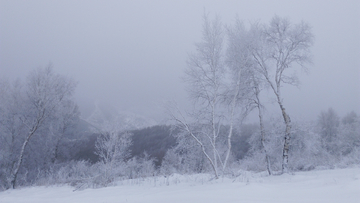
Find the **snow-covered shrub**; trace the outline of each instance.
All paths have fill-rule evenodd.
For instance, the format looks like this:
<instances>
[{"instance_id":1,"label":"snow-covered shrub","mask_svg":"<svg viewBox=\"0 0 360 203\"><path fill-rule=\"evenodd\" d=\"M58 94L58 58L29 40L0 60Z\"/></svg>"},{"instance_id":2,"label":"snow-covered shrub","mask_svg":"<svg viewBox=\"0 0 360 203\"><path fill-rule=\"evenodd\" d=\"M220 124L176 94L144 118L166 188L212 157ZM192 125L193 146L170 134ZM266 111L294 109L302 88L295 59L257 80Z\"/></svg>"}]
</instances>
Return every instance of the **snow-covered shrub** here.
<instances>
[{"instance_id":1,"label":"snow-covered shrub","mask_svg":"<svg viewBox=\"0 0 360 203\"><path fill-rule=\"evenodd\" d=\"M265 134L266 132L265 141L265 147L270 159L270 164L271 170L277 171L281 170L283 141L284 131L285 128L283 122L279 119L273 119L265 125ZM248 141L250 145L250 149L247 153L244 159L240 160L241 169L245 170L258 171L262 171L266 170L266 166L265 155L261 142L261 135L259 130L251 135Z\"/></svg>"},{"instance_id":2,"label":"snow-covered shrub","mask_svg":"<svg viewBox=\"0 0 360 203\"><path fill-rule=\"evenodd\" d=\"M65 165L58 165L46 170L40 170L38 171L38 175L36 181L36 185L46 185L61 184L65 184L76 185L76 183L87 181L93 177L94 175L94 171L92 167L89 162L83 161L71 161L73 162L69 162Z\"/></svg>"},{"instance_id":3,"label":"snow-covered shrub","mask_svg":"<svg viewBox=\"0 0 360 203\"><path fill-rule=\"evenodd\" d=\"M137 178L142 178L151 176L155 176L157 173L154 162L154 159L150 158L145 152L144 157L138 158L140 157L134 157L126 162L126 167L123 174L126 178L132 179Z\"/></svg>"},{"instance_id":4,"label":"snow-covered shrub","mask_svg":"<svg viewBox=\"0 0 360 203\"><path fill-rule=\"evenodd\" d=\"M321 143L321 136L315 132L313 125L309 123L299 122L292 122L292 132L291 143L289 153L289 167L293 170L310 170L314 169L319 166L329 165L329 155L323 147Z\"/></svg>"},{"instance_id":5,"label":"snow-covered shrub","mask_svg":"<svg viewBox=\"0 0 360 203\"><path fill-rule=\"evenodd\" d=\"M112 183L117 177L122 176L125 166L124 168L126 158L129 156L129 147L131 144L131 134L127 133L121 133L116 130L109 130L100 134L96 142L95 147L96 151L94 152L100 157L100 161L96 164L99 170L99 175L95 179L93 184L99 185L106 186Z\"/></svg>"},{"instance_id":6,"label":"snow-covered shrub","mask_svg":"<svg viewBox=\"0 0 360 203\"><path fill-rule=\"evenodd\" d=\"M167 151L163 159L160 169L160 174L165 175L170 175L178 172L179 168L179 166L181 163L181 158L176 152L174 148L172 148Z\"/></svg>"},{"instance_id":7,"label":"snow-covered shrub","mask_svg":"<svg viewBox=\"0 0 360 203\"><path fill-rule=\"evenodd\" d=\"M177 145L171 149L167 151L164 158L161 166L160 171L163 175L169 175L173 173L188 174L197 173L201 173L209 170L210 167L200 148L196 142L192 139L186 139L185 135L179 134L177 138Z\"/></svg>"},{"instance_id":8,"label":"snow-covered shrub","mask_svg":"<svg viewBox=\"0 0 360 203\"><path fill-rule=\"evenodd\" d=\"M331 108L326 111L322 111L319 116L317 123L316 130L321 136L321 143L324 149L327 153L326 159L324 159L328 161L328 166L335 167L345 167L352 164L359 164L360 138L360 120L355 112L350 112L342 119L338 116L336 112Z\"/></svg>"}]
</instances>

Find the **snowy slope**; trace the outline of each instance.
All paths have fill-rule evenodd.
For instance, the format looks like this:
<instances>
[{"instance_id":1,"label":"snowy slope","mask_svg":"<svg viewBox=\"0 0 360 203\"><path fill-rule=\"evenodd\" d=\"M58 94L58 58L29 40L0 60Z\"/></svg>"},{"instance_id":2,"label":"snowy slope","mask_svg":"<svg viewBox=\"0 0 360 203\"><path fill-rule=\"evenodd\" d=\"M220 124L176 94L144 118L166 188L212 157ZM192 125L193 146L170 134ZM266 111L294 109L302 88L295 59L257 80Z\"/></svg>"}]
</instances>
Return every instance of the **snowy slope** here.
<instances>
[{"instance_id":1,"label":"snowy slope","mask_svg":"<svg viewBox=\"0 0 360 203\"><path fill-rule=\"evenodd\" d=\"M152 203L150 202L158 203L162 202L166 203L195 202L218 203L266 202L273 203L293 203L297 202L314 203L360 203L360 167L354 168L318 171L302 172L298 172L293 175L283 175L279 176L263 177L259 174L252 174L248 173L235 179L223 179L209 181L209 176L203 175L186 176L174 175L168 178L160 177L142 180L129 180L121 182L116 186L98 189L87 189L73 192L74 188L67 186L39 187L26 188L6 191L0 193L0 203L14 203L27 202L46 203L50 202L55 203L76 203L80 202L95 203L107 203L124 202L136 203L141 202Z\"/></svg>"}]
</instances>

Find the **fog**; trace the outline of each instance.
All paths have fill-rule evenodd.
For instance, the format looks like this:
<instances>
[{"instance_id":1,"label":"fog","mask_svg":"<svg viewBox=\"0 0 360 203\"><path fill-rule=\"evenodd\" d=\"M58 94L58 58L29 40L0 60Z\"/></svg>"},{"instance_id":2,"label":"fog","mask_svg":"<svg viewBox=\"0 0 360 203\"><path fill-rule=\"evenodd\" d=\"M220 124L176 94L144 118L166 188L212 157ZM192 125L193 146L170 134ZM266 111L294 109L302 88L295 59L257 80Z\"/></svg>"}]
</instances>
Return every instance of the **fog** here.
<instances>
[{"instance_id":1,"label":"fog","mask_svg":"<svg viewBox=\"0 0 360 203\"><path fill-rule=\"evenodd\" d=\"M132 112L159 119L164 115L162 103L172 99L183 105L189 104L182 79L188 53L195 51L194 43L201 40L202 16L204 11L212 16L219 15L225 25L232 23L237 16L245 22L259 21L266 23L275 15L288 17L294 24L302 20L312 25L315 43L312 48L313 64L309 65L309 74L299 72L301 87L286 87L283 93L284 101L290 115L297 118L315 119L320 111L332 107L342 116L353 110L360 114L360 2L356 0L350 1L223 1L195 0L177 1L79 1L16 1L0 0L0 76L12 79L25 77L31 70L53 64L55 71L73 78L77 81L76 98L84 117L88 115L94 107L94 103L98 102L115 107L123 111ZM268 114L277 111L268 98Z\"/></svg>"}]
</instances>

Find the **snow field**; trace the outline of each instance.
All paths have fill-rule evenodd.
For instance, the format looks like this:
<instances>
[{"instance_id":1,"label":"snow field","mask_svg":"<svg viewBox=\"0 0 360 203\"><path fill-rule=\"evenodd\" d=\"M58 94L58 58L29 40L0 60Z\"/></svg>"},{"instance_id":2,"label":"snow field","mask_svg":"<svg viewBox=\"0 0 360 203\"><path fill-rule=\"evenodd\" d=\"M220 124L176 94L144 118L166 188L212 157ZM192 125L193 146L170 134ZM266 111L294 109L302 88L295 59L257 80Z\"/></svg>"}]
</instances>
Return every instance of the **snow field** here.
<instances>
[{"instance_id":1,"label":"snow field","mask_svg":"<svg viewBox=\"0 0 360 203\"><path fill-rule=\"evenodd\" d=\"M96 189L86 189L74 191L74 187L66 186L34 187L11 190L0 192L0 203L46 203L50 202L55 203L76 203L80 202L93 203L116 203L120 202L141 203L139 202L154 203L168 202L175 203L191 202L222 203L262 202L275 203L295 203L299 202L314 203L360 203L360 166L351 168L330 170L318 170L306 172L297 172L291 175L287 174L276 176L265 176L264 173L253 173L245 172L240 176L235 179L225 178L221 178L217 180L209 180L211 176L206 174L188 175L173 175L169 177L156 177L132 180L125 180L117 182L115 186Z\"/></svg>"}]
</instances>

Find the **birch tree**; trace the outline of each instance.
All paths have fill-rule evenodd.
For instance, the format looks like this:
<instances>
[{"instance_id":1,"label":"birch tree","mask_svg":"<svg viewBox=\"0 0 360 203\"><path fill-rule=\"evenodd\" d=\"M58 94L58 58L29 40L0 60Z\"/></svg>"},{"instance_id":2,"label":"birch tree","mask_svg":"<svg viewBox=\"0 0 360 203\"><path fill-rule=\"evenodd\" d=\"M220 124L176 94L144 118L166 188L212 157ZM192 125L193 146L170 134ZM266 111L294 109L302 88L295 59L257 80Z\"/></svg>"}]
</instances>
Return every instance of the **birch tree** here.
<instances>
[{"instance_id":1,"label":"birch tree","mask_svg":"<svg viewBox=\"0 0 360 203\"><path fill-rule=\"evenodd\" d=\"M313 43L313 36L309 25L303 22L296 24L291 24L288 19L274 16L269 25L263 27L262 32L258 39L258 44L253 49L252 54L258 66L257 70L263 77L276 97L276 100L280 108L281 112L286 128L284 138L283 155L282 172L288 172L288 161L291 133L291 120L284 106L283 98L281 94L281 88L283 84L295 85L299 85L299 81L297 76L294 71L295 68L301 67L305 69L305 65L311 62L310 49Z\"/></svg>"},{"instance_id":2,"label":"birch tree","mask_svg":"<svg viewBox=\"0 0 360 203\"><path fill-rule=\"evenodd\" d=\"M44 69L37 69L30 74L27 79L27 84L22 104L21 108L22 112L17 116L26 129L26 134L24 139L10 178L10 184L12 188L16 188L16 182L18 174L23 162L25 151L30 141L40 128L44 127L46 121L57 112L58 108L63 101L69 99L73 94L76 84L73 80L54 73L51 66Z\"/></svg>"},{"instance_id":3,"label":"birch tree","mask_svg":"<svg viewBox=\"0 0 360 203\"><path fill-rule=\"evenodd\" d=\"M198 143L198 145L209 162L214 172L215 178L218 178L219 174L218 167L219 162L223 163L217 148L220 129L223 117L222 113L221 104L222 98L224 69L223 54L224 33L223 26L218 17L211 21L209 19L205 14L203 18L202 37L202 42L196 44L196 51L194 54L190 54L187 63L187 68L185 71L185 82L187 83L189 95L195 106L195 111L191 114L194 119L190 124L179 110L176 117L174 112L171 113L174 120L178 123L179 127Z\"/></svg>"},{"instance_id":4,"label":"birch tree","mask_svg":"<svg viewBox=\"0 0 360 203\"><path fill-rule=\"evenodd\" d=\"M263 110L264 108L261 102L260 97L260 91L261 91L259 83L257 79L253 75L253 85L254 83L253 90L254 96L253 100L254 104L258 111L259 123L261 137L261 141L262 149L265 155L266 164L268 173L270 175L272 175L271 167L270 156L269 156L266 144L266 136L264 124L263 114Z\"/></svg>"},{"instance_id":5,"label":"birch tree","mask_svg":"<svg viewBox=\"0 0 360 203\"><path fill-rule=\"evenodd\" d=\"M241 118L245 118L249 112L253 110L255 107L259 108L260 125L261 129L263 126L262 122L261 105L259 97L260 91L260 81L253 70L254 64L249 47L252 45L253 41L252 33L246 29L245 25L237 18L234 25L228 27L228 33L227 64L229 71L230 86L227 91L226 96L229 101L228 105L231 110L231 117L233 117L234 112L236 109L240 109L239 113Z\"/></svg>"},{"instance_id":6,"label":"birch tree","mask_svg":"<svg viewBox=\"0 0 360 203\"><path fill-rule=\"evenodd\" d=\"M25 128L20 119L19 120L19 116L22 110L19 106L22 106L22 87L19 80L11 84L8 80L4 79L0 81L0 187L8 188L10 183L9 178L15 166L17 157L15 156L20 149L21 143L22 142L21 135L25 132Z\"/></svg>"},{"instance_id":7,"label":"birch tree","mask_svg":"<svg viewBox=\"0 0 360 203\"><path fill-rule=\"evenodd\" d=\"M262 104L262 102L260 98L260 94L262 90L266 85L266 81L264 81L258 71L256 71L257 66L256 62L252 56L252 64L250 72L250 76L251 80L250 86L252 90L252 95L250 98L252 101L252 103L258 112L261 141L262 150L265 155L266 167L269 175L272 175L270 157L267 147L266 141L267 139L266 131L265 130L264 117L263 113L265 108ZM261 33L259 29L259 24L252 24L247 36L248 46L246 46L246 50L251 54L253 49L253 47L257 47L257 43L260 43L257 40Z\"/></svg>"},{"instance_id":8,"label":"birch tree","mask_svg":"<svg viewBox=\"0 0 360 203\"><path fill-rule=\"evenodd\" d=\"M259 34L258 24L252 24L250 30L246 29L245 25L238 19L236 19L235 23L228 28L228 39L227 62L231 75L232 86L231 90L228 94L232 100L232 105L237 105L241 108L245 108L245 112L253 110L254 108L258 110L259 123L260 127L262 150L265 155L266 164L269 175L271 175L270 162L269 156L267 152L265 142L266 138L263 120L263 106L260 99L260 93L264 85L264 82L261 77L255 69L256 67L256 63L252 56L252 48L258 43L257 38Z\"/></svg>"}]
</instances>

